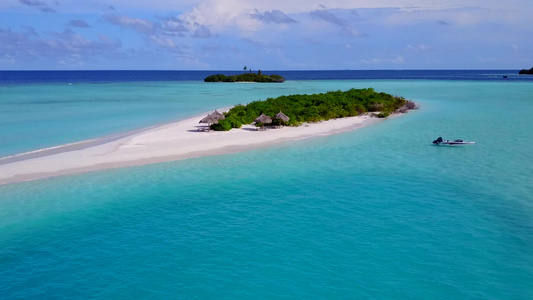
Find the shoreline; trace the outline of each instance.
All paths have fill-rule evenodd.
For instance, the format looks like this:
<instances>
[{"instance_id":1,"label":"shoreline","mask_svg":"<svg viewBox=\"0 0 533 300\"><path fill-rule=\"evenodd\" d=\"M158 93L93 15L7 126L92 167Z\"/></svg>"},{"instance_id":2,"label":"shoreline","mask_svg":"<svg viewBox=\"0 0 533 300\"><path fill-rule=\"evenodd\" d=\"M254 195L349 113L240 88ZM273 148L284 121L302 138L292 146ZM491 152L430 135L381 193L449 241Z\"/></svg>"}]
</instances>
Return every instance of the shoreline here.
<instances>
[{"instance_id":1,"label":"shoreline","mask_svg":"<svg viewBox=\"0 0 533 300\"><path fill-rule=\"evenodd\" d=\"M286 142L336 134L349 131L382 121L386 119L375 118L366 114L360 116L336 119L315 123L306 123L297 127L272 128L265 131L257 131L255 125L245 125L241 128L228 131L215 131L203 132L197 129L207 127L198 123L204 115L96 139L71 143L64 145L42 149L0 158L0 185L34 180L65 175L82 173L114 168L145 165L149 164L201 157L236 153L278 145ZM398 116L394 114L388 118Z\"/></svg>"}]
</instances>

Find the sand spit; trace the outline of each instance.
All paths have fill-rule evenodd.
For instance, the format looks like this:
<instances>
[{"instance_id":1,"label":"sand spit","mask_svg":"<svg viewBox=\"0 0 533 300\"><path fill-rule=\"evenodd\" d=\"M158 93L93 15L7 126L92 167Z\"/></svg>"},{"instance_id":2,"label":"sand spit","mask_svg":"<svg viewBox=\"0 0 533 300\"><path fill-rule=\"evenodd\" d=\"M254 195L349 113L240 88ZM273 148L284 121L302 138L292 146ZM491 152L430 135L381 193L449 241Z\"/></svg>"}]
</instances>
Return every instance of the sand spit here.
<instances>
[{"instance_id":1,"label":"sand spit","mask_svg":"<svg viewBox=\"0 0 533 300\"><path fill-rule=\"evenodd\" d=\"M126 135L119 135L112 138L106 138L70 144L12 156L0 159L0 184L19 182L49 177L104 169L147 164L214 155L233 153L270 146L284 142L334 134L360 128L382 120L366 115L337 119L316 123L310 123L297 127L275 128L259 132L254 125L246 125L239 129L233 129L227 132L201 131L207 125L198 123L203 115L192 118L149 128Z\"/></svg>"}]
</instances>

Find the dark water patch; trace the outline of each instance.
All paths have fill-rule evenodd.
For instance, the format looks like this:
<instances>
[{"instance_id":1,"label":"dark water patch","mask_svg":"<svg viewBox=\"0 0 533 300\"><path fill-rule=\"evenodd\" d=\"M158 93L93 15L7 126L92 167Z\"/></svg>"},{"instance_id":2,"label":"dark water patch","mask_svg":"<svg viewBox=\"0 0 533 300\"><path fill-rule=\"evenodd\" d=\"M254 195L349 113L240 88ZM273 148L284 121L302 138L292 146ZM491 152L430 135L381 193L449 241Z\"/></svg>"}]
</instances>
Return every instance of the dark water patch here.
<instances>
[{"instance_id":1,"label":"dark water patch","mask_svg":"<svg viewBox=\"0 0 533 300\"><path fill-rule=\"evenodd\" d=\"M148 71L135 70L117 71L106 70L104 71L0 71L0 85L50 84L62 84L69 85L83 83L91 83L95 84L125 82L144 82L195 81L202 81L207 76L220 73L228 75L242 74L242 71L203 70L199 71L160 71L156 70ZM533 76L521 76L514 70L293 70L274 70L270 71L263 71L264 74L278 74L289 80L340 80L363 79L417 79L440 80L467 80L512 81L533 81Z\"/></svg>"}]
</instances>

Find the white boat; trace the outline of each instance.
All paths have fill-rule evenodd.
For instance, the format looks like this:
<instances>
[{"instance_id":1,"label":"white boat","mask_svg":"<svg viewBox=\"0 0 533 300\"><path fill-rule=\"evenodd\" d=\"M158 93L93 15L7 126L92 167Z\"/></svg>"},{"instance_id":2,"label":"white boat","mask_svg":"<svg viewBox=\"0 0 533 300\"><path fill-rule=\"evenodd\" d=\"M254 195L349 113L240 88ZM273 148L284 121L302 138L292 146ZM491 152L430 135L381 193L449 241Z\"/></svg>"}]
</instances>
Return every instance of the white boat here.
<instances>
[{"instance_id":1,"label":"white boat","mask_svg":"<svg viewBox=\"0 0 533 300\"><path fill-rule=\"evenodd\" d=\"M435 145L451 145L449 146L456 145L466 145L475 144L475 142L467 141L461 140L463 139L449 140L443 140L442 137L440 137L433 141L434 146Z\"/></svg>"}]
</instances>

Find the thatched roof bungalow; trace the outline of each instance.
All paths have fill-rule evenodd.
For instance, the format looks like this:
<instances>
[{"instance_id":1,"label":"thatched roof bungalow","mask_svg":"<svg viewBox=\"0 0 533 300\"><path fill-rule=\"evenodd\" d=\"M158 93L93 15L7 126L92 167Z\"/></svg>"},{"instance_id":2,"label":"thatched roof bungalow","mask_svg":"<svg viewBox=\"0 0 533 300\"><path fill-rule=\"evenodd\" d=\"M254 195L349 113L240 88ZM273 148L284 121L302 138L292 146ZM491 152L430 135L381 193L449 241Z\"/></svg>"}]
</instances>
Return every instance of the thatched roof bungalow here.
<instances>
[{"instance_id":1,"label":"thatched roof bungalow","mask_svg":"<svg viewBox=\"0 0 533 300\"><path fill-rule=\"evenodd\" d=\"M288 122L290 118L286 115L280 111L279 113L274 116L274 119L276 119L280 120L284 122Z\"/></svg>"},{"instance_id":2,"label":"thatched roof bungalow","mask_svg":"<svg viewBox=\"0 0 533 300\"><path fill-rule=\"evenodd\" d=\"M199 121L199 123L215 124L218 123L218 118L212 114L208 115Z\"/></svg>"},{"instance_id":3,"label":"thatched roof bungalow","mask_svg":"<svg viewBox=\"0 0 533 300\"><path fill-rule=\"evenodd\" d=\"M267 124L272 123L272 118L262 113L259 117L254 120L256 123Z\"/></svg>"},{"instance_id":4,"label":"thatched roof bungalow","mask_svg":"<svg viewBox=\"0 0 533 300\"><path fill-rule=\"evenodd\" d=\"M216 110L210 115L212 115L216 117L220 120L226 119L225 118L224 114L221 113Z\"/></svg>"}]
</instances>

